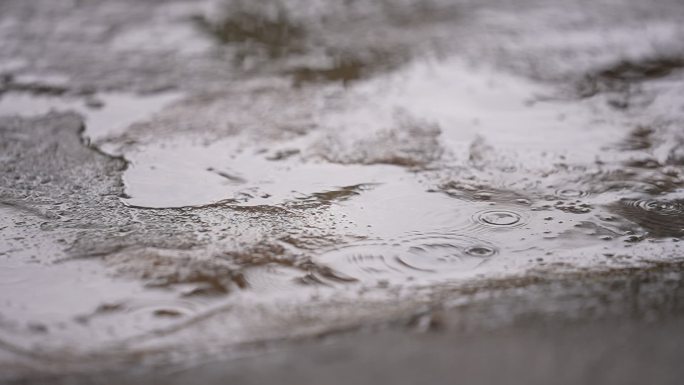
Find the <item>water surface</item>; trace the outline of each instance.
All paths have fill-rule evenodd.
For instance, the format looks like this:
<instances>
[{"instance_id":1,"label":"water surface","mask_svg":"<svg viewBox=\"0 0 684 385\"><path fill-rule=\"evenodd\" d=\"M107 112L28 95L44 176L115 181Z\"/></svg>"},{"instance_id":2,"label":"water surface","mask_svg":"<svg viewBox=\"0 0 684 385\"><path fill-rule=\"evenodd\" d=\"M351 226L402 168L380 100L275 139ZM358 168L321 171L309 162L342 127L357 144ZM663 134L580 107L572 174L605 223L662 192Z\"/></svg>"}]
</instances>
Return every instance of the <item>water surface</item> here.
<instances>
[{"instance_id":1,"label":"water surface","mask_svg":"<svg viewBox=\"0 0 684 385\"><path fill-rule=\"evenodd\" d=\"M438 303L466 300L456 289L518 286L525 290L541 275L552 281L575 273L597 274L678 262L684 233L684 124L681 5L674 1L654 4L570 1L559 5L525 1L513 7L497 2L388 1L170 2L121 1L94 4L10 1L0 6L0 96L0 287L0 362L12 372L78 370L121 365L136 359L150 364L200 361L211 354L241 354L254 344L318 335L401 318ZM174 36L153 43L144 36Z\"/></svg>"}]
</instances>

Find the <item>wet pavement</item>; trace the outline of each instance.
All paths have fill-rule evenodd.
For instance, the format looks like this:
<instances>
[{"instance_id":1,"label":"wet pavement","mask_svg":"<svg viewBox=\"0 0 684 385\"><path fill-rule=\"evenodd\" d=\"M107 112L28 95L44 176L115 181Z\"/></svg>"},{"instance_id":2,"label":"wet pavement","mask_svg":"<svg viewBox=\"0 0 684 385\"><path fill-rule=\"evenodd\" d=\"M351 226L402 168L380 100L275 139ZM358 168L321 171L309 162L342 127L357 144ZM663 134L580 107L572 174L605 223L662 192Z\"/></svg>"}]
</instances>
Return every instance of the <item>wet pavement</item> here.
<instances>
[{"instance_id":1,"label":"wet pavement","mask_svg":"<svg viewBox=\"0 0 684 385\"><path fill-rule=\"evenodd\" d=\"M628 2L382 1L19 1L0 2L0 319L0 367L8 379L82 379L94 373L137 373L144 377L155 367L204 368L208 362L233 360L273 346L313 355L319 348L315 337L357 330L340 342L359 357L392 348L384 340L408 335L401 357L377 363L379 367L406 359L426 371L416 353L424 348L447 354L450 344L427 342L408 319L429 327L435 307L449 320L468 318L480 337L520 347L527 357L552 336L533 336L511 324L520 314L532 314L533 324L559 325L557 337L573 353L570 335L579 328L586 341L603 333L618 341L613 323L640 331L644 319L662 323L675 342L684 339L678 330L684 208L684 8L679 1ZM640 309L660 309L652 315L605 299L639 296ZM442 330L447 341L478 340L454 326ZM628 283L647 275L649 295L633 294ZM634 346L660 346L648 326ZM571 326L544 318L549 312L579 322ZM279 371L264 358L264 369L277 379ZM244 369L242 364L230 363L227 374ZM490 328L514 337L490 337ZM554 360L539 373L553 373ZM476 351L492 352L485 341ZM285 366L298 365L289 353Z\"/></svg>"}]
</instances>

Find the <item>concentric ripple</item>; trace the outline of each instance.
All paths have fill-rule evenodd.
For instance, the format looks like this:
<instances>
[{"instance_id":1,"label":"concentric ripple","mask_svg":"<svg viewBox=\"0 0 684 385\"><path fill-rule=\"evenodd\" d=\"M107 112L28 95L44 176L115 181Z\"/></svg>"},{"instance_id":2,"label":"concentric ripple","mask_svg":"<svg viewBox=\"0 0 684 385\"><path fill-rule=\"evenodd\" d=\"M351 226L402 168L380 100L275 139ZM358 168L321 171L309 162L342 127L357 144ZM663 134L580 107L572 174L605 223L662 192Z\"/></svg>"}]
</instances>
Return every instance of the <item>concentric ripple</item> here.
<instances>
[{"instance_id":1,"label":"concentric ripple","mask_svg":"<svg viewBox=\"0 0 684 385\"><path fill-rule=\"evenodd\" d=\"M494 227L514 227L523 224L523 219L522 215L514 211L508 210L488 210L476 213L474 217L475 221L481 224Z\"/></svg>"},{"instance_id":2,"label":"concentric ripple","mask_svg":"<svg viewBox=\"0 0 684 385\"><path fill-rule=\"evenodd\" d=\"M555 191L555 196L560 197L558 198L572 199L576 199L588 196L590 192L579 189L567 188L562 188L564 189L559 189Z\"/></svg>"},{"instance_id":3,"label":"concentric ripple","mask_svg":"<svg viewBox=\"0 0 684 385\"><path fill-rule=\"evenodd\" d=\"M388 242L360 242L329 251L321 257L321 262L341 274L361 280L372 278L381 279L386 279L412 276L423 273L430 274L441 274L472 270L487 261L498 253L498 249L490 243L471 237L453 233L445 233L437 232L427 233L415 232L393 239Z\"/></svg>"},{"instance_id":4,"label":"concentric ripple","mask_svg":"<svg viewBox=\"0 0 684 385\"><path fill-rule=\"evenodd\" d=\"M648 170L620 169L602 172L588 176L585 182L587 186L591 186L590 191L595 194L599 194L607 192L612 192L627 191L633 193L638 193L655 195L674 191L678 189L682 182L678 176L663 173L658 170Z\"/></svg>"},{"instance_id":5,"label":"concentric ripple","mask_svg":"<svg viewBox=\"0 0 684 385\"><path fill-rule=\"evenodd\" d=\"M668 215L679 216L684 215L684 204L679 201L667 201L645 200L639 200L635 201L632 201L631 204L644 210L653 212L657 212L663 215Z\"/></svg>"},{"instance_id":6,"label":"concentric ripple","mask_svg":"<svg viewBox=\"0 0 684 385\"><path fill-rule=\"evenodd\" d=\"M615 213L642 227L651 237L674 237L679 238L684 236L684 201L680 200L653 200L623 199L610 207Z\"/></svg>"}]
</instances>

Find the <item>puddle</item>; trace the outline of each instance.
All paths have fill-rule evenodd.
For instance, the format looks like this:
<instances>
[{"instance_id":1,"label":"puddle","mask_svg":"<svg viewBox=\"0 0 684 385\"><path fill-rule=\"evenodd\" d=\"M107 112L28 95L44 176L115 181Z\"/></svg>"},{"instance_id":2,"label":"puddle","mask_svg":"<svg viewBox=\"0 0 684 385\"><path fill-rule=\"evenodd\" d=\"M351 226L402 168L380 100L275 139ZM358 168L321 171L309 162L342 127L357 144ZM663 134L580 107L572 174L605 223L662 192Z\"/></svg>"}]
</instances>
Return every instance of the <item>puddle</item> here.
<instances>
[{"instance_id":1,"label":"puddle","mask_svg":"<svg viewBox=\"0 0 684 385\"><path fill-rule=\"evenodd\" d=\"M136 97L102 94L102 108L85 107L82 100L6 93L0 107L24 115L43 113L50 109L84 111L87 137L111 147L126 159L128 167L116 169L122 184L107 209L117 220L95 220L102 208L96 199L73 202L78 211L91 211L89 223L73 216L74 229L102 227L103 236L88 235L71 246L82 248L82 255L96 256L102 273L125 285L106 301L67 311L81 327L116 330L110 343L140 339L164 344L192 331L194 322L217 322L232 317L227 309L242 308L244 301L255 301L269 313L286 295L292 307L323 295L338 295L349 288L377 295L399 289L409 297L412 290L481 279L514 275L542 266L572 266L586 268L624 263L645 253L667 256L675 252L676 244L647 242L681 237L678 200L629 200L629 194L680 190L679 173L663 174L665 185L654 180L660 166L622 168L624 152L650 151L660 145L655 131L598 122L584 105L541 98L554 90L525 80L469 67L459 60L424 61L330 94L284 84L261 92L261 100L244 108L220 93L189 100L192 110L175 95ZM307 109L308 113L296 115L307 128L284 136L254 123L284 99L289 110ZM215 132L205 119L221 119L247 119L241 129ZM232 318L232 330L246 330L245 322ZM58 335L76 342L81 337L71 330ZM239 332L232 341L247 341L252 332ZM156 247L176 243L184 236L187 246ZM307 94L304 105L288 96ZM145 293L146 299L131 300L133 293ZM59 225L49 223L44 228L59 232ZM114 161L99 154L96 163ZM59 168L57 178L72 179ZM82 262L64 262L66 269ZM66 282L66 291L79 285ZM336 109L325 102L332 96ZM55 321L44 326L52 332ZM605 254L625 257L608 259Z\"/></svg>"},{"instance_id":2,"label":"puddle","mask_svg":"<svg viewBox=\"0 0 684 385\"><path fill-rule=\"evenodd\" d=\"M629 20L650 25L634 45L641 55L626 55L625 29L597 7L596 14L569 4L538 7L524 2L516 12L483 4L402 1L292 2L217 3L199 17L197 5L167 9L151 3L130 4L133 10L161 15L150 26L125 7L92 5L90 10L103 31L96 42L68 23L43 13L49 30L61 31L66 54L56 55L46 42L45 75L30 77L31 60L0 67L19 74L3 78L0 109L0 350L29 367L107 365L122 362L202 362L202 354L241 353L244 346L329 333L407 316L449 294L455 288L531 282L541 273L549 280L580 272L584 280L616 269L635 269L679 259L684 235L684 182L681 56L640 51L652 46L666 51L680 32L640 16ZM125 89L172 83L178 91L139 95ZM160 42L140 42L147 27L160 37L173 24L180 27ZM97 61L86 50L103 46L115 48ZM83 80L69 71L71 60L84 68ZM100 92L102 84L118 84L121 92ZM563 76L555 76L566 68L555 59L577 66ZM99 84L96 69L112 72ZM75 79L95 86L74 89Z\"/></svg>"},{"instance_id":3,"label":"puddle","mask_svg":"<svg viewBox=\"0 0 684 385\"><path fill-rule=\"evenodd\" d=\"M124 177L128 198L123 201L130 206L153 208L201 206L219 202L229 202L237 204L260 205L282 204L288 201L302 202L310 195L318 199L327 199L325 195L344 186L363 184L381 183L389 175L396 175L399 171L386 166L371 167L349 166L315 162L304 162L294 159L276 161L269 159L268 153L261 153L254 147L249 147L232 138L208 144L186 139L161 142L125 155L131 163Z\"/></svg>"}]
</instances>

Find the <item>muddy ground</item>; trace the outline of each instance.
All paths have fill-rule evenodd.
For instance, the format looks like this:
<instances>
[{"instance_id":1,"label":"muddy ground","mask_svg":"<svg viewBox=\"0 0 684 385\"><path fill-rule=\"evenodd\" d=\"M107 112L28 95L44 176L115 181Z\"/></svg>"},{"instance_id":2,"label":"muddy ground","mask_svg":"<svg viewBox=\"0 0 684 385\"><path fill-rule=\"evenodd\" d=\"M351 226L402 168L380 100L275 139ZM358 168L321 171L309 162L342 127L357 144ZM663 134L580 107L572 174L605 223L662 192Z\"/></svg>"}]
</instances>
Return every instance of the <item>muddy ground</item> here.
<instances>
[{"instance_id":1,"label":"muddy ground","mask_svg":"<svg viewBox=\"0 0 684 385\"><path fill-rule=\"evenodd\" d=\"M449 1L445 0L267 1L37 1L8 0L0 3L0 380L10 383L219 383L417 383L681 383L682 372L676 362L682 351L682 241L684 231L684 6L678 1Z\"/></svg>"}]
</instances>

